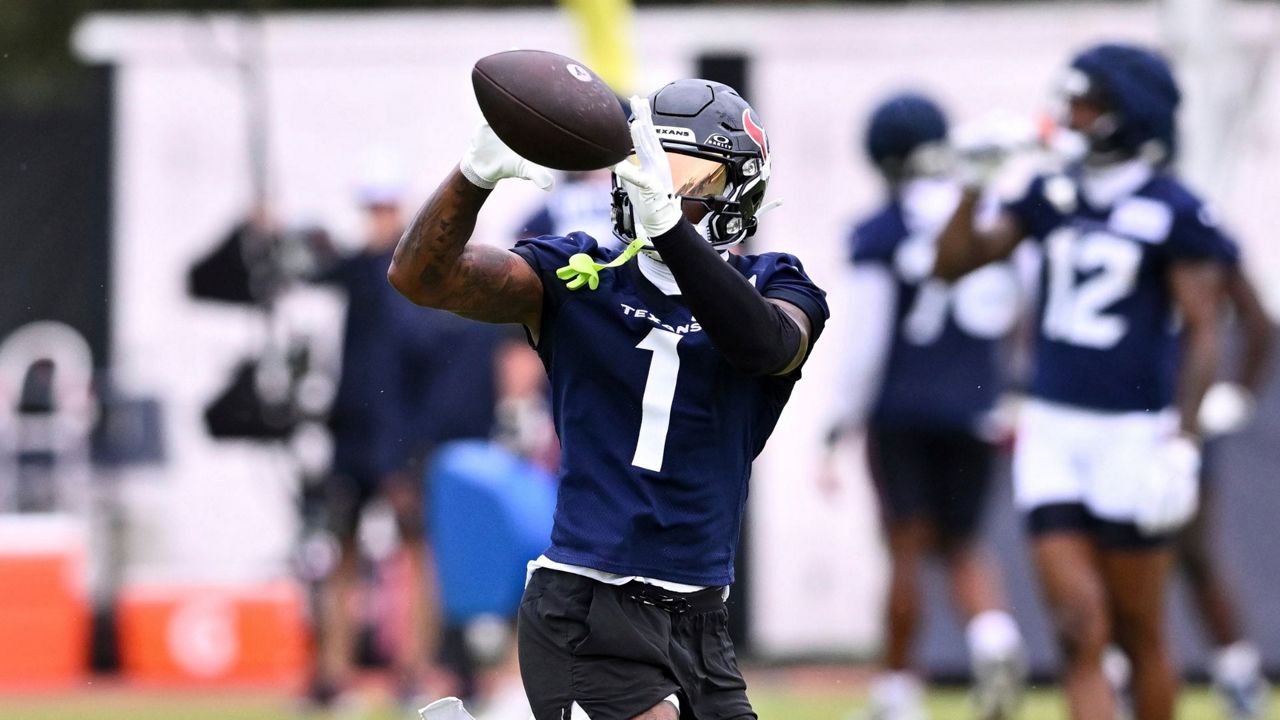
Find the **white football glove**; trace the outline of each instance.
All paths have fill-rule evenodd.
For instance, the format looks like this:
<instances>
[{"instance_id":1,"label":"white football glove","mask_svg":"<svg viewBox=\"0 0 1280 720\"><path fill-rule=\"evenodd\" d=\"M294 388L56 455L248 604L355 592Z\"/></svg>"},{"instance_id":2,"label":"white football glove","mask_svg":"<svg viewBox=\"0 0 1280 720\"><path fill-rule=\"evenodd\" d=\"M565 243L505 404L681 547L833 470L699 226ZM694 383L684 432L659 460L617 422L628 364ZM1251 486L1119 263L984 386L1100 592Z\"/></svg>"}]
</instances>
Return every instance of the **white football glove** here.
<instances>
[{"instance_id":1,"label":"white football glove","mask_svg":"<svg viewBox=\"0 0 1280 720\"><path fill-rule=\"evenodd\" d=\"M1211 386L1203 398L1198 415L1198 423L1203 434L1208 437L1213 437L1235 433L1244 428L1252 419L1256 405L1255 397L1249 390L1239 384L1228 382L1218 382Z\"/></svg>"},{"instance_id":2,"label":"white football glove","mask_svg":"<svg viewBox=\"0 0 1280 720\"><path fill-rule=\"evenodd\" d=\"M683 216L679 198L674 195L670 165L655 130L648 99L634 96L630 99L633 115L630 130L639 166L626 159L614 165L613 172L622 180L630 200L638 239L648 239L663 234L675 226Z\"/></svg>"},{"instance_id":3,"label":"white football glove","mask_svg":"<svg viewBox=\"0 0 1280 720\"><path fill-rule=\"evenodd\" d=\"M459 165L460 172L473 184L484 189L493 189L499 181L508 178L520 178L529 180L542 190L551 190L555 181L549 170L525 159L506 146L497 136L487 123L482 123L471 138L470 145Z\"/></svg>"},{"instance_id":4,"label":"white football glove","mask_svg":"<svg viewBox=\"0 0 1280 720\"><path fill-rule=\"evenodd\" d=\"M454 697L447 697L438 700L419 710L419 714L422 720L474 720L473 716L468 713L460 700Z\"/></svg>"},{"instance_id":5,"label":"white football glove","mask_svg":"<svg viewBox=\"0 0 1280 720\"><path fill-rule=\"evenodd\" d=\"M1200 450L1195 442L1185 436L1170 436L1157 447L1150 464L1139 478L1140 500L1135 517L1135 523L1141 531L1149 535L1160 535L1175 531L1191 520L1197 510L1199 498L1199 475L1201 460Z\"/></svg>"}]
</instances>

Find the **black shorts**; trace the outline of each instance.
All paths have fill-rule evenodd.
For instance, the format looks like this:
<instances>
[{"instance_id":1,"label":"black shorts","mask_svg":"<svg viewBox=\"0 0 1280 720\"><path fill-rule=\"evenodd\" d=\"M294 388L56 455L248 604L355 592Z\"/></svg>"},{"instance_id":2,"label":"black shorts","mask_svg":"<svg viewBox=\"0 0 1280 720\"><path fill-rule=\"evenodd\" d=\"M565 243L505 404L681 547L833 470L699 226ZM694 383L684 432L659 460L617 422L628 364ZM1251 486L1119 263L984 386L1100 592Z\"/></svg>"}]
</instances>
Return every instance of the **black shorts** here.
<instances>
[{"instance_id":1,"label":"black shorts","mask_svg":"<svg viewBox=\"0 0 1280 720\"><path fill-rule=\"evenodd\" d=\"M949 542L968 540L978 531L990 482L995 452L993 445L964 430L913 430L889 429L873 425L868 428L868 459L870 471L878 492L881 508L886 525L917 519L924 519L934 524L942 540Z\"/></svg>"},{"instance_id":2,"label":"black shorts","mask_svg":"<svg viewBox=\"0 0 1280 720\"><path fill-rule=\"evenodd\" d=\"M681 701L681 720L755 720L727 630L727 613L719 588L688 594L672 593L641 583L613 586L568 573L539 568L524 591L518 614L518 650L522 678L535 720L561 720L569 717L569 709L575 701L594 720L630 720L675 693Z\"/></svg>"},{"instance_id":3,"label":"black shorts","mask_svg":"<svg viewBox=\"0 0 1280 720\"><path fill-rule=\"evenodd\" d=\"M1037 506L1025 514L1026 531L1034 538L1059 533L1074 533L1088 536L1101 548L1108 550L1148 550L1168 546L1177 538L1177 533L1149 535L1140 530L1134 522L1108 520L1097 516L1081 502L1063 502Z\"/></svg>"},{"instance_id":4,"label":"black shorts","mask_svg":"<svg viewBox=\"0 0 1280 720\"><path fill-rule=\"evenodd\" d=\"M419 541L425 537L425 524L423 501L424 492L421 476L410 473L389 473L381 477L357 476L335 472L326 477L325 493L328 530L342 542L349 543L355 540L361 515L365 507L376 497L384 497L389 501L402 539L406 541Z\"/></svg>"}]
</instances>

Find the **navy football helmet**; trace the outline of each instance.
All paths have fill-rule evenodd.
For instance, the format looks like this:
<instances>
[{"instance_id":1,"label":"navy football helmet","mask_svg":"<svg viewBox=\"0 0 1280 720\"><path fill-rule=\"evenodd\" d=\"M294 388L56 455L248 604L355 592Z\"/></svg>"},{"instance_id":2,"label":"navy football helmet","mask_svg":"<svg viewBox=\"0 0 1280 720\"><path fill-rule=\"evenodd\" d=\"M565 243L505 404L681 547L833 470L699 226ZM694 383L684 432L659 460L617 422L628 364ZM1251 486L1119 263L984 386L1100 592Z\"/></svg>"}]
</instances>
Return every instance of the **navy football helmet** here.
<instances>
[{"instance_id":1,"label":"navy football helmet","mask_svg":"<svg viewBox=\"0 0 1280 720\"><path fill-rule=\"evenodd\" d=\"M950 163L946 142L948 131L947 117L937 103L922 94L911 92L905 92L890 97L879 104L872 113L866 128L864 140L865 151L875 165L890 182L900 182L915 176L939 174L947 170Z\"/></svg>"},{"instance_id":2,"label":"navy football helmet","mask_svg":"<svg viewBox=\"0 0 1280 720\"><path fill-rule=\"evenodd\" d=\"M1062 84L1062 92L1068 99L1084 99L1105 110L1105 114L1085 133L1089 144L1089 161L1100 164L1143 155L1160 164L1169 162L1175 156L1177 139L1176 112L1182 96L1166 59L1154 52L1137 46L1120 44L1100 44L1084 50L1073 59Z\"/></svg>"},{"instance_id":3,"label":"navy football helmet","mask_svg":"<svg viewBox=\"0 0 1280 720\"><path fill-rule=\"evenodd\" d=\"M722 83L699 79L687 79L670 83L649 96L654 126L670 163L674 189L684 203L699 203L706 208L707 239L717 248L726 248L754 235L770 171L768 139L756 113L734 89ZM629 198L619 179L614 175L612 198L615 233L626 242L635 238L634 222Z\"/></svg>"}]
</instances>

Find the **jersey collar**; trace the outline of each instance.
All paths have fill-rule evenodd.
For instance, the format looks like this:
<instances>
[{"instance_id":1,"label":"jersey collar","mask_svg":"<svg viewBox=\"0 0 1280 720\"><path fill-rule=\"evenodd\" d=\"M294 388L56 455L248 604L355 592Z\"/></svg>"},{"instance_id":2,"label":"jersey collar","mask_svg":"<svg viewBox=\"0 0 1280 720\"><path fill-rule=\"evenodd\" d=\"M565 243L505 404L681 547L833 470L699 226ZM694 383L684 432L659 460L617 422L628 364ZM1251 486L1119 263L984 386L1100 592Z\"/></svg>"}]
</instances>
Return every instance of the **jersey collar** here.
<instances>
[{"instance_id":1,"label":"jersey collar","mask_svg":"<svg viewBox=\"0 0 1280 720\"><path fill-rule=\"evenodd\" d=\"M1102 209L1110 207L1123 198L1133 194L1146 184L1154 176L1154 170L1150 163L1140 157L1103 167L1085 169L1081 177L1081 191L1086 202L1093 208Z\"/></svg>"}]
</instances>

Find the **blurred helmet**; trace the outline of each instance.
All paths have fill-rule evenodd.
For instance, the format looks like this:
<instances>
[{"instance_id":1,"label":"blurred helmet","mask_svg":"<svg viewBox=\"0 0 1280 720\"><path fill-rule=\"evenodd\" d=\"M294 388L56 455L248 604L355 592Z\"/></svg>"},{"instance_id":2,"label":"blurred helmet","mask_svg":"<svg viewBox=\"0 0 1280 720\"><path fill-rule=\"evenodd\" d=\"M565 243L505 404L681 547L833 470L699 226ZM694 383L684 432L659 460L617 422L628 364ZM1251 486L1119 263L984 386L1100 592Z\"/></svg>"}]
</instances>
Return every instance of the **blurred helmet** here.
<instances>
[{"instance_id":1,"label":"blurred helmet","mask_svg":"<svg viewBox=\"0 0 1280 720\"><path fill-rule=\"evenodd\" d=\"M946 142L948 131L947 118L939 105L924 95L912 92L904 92L885 99L873 110L867 125L864 142L866 152L872 161L892 183L920 175L934 175L946 171L948 164Z\"/></svg>"},{"instance_id":2,"label":"blurred helmet","mask_svg":"<svg viewBox=\"0 0 1280 720\"><path fill-rule=\"evenodd\" d=\"M756 214L761 206L770 172L768 141L758 115L734 89L722 83L699 79L688 79L670 83L649 96L655 128L670 163L674 190L686 201L698 202L706 207L707 239L718 248L731 246L753 235L757 226ZM615 232L626 241L636 237L629 197L615 175L612 195Z\"/></svg>"},{"instance_id":3,"label":"blurred helmet","mask_svg":"<svg viewBox=\"0 0 1280 720\"><path fill-rule=\"evenodd\" d=\"M380 146L367 148L360 159L355 186L356 200L361 207L378 207L399 205L405 196L407 184L403 164L399 156L391 147Z\"/></svg>"},{"instance_id":4,"label":"blurred helmet","mask_svg":"<svg viewBox=\"0 0 1280 720\"><path fill-rule=\"evenodd\" d=\"M1108 162L1141 155L1159 163L1169 162L1176 153L1176 113L1181 96L1168 62L1156 52L1133 45L1117 44L1100 44L1082 51L1072 60L1061 90L1069 99L1085 99L1103 109L1106 114L1086 132L1089 143L1089 156L1095 162Z\"/></svg>"}]
</instances>

